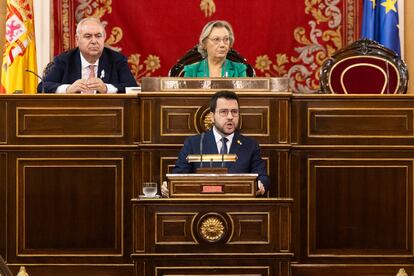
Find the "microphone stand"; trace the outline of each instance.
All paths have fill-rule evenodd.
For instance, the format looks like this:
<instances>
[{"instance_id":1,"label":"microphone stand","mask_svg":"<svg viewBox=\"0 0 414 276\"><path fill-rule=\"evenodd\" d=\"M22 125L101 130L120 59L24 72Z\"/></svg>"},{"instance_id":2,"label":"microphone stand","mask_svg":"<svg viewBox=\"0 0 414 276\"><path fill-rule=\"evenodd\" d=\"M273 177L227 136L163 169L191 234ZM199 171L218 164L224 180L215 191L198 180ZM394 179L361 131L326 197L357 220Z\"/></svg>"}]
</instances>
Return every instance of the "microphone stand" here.
<instances>
[{"instance_id":1,"label":"microphone stand","mask_svg":"<svg viewBox=\"0 0 414 276\"><path fill-rule=\"evenodd\" d=\"M40 79L42 85L41 86L41 94L45 93L44 88L44 82L42 77L35 72L31 70L27 69L25 69L25 71L33 74L39 79Z\"/></svg>"}]
</instances>

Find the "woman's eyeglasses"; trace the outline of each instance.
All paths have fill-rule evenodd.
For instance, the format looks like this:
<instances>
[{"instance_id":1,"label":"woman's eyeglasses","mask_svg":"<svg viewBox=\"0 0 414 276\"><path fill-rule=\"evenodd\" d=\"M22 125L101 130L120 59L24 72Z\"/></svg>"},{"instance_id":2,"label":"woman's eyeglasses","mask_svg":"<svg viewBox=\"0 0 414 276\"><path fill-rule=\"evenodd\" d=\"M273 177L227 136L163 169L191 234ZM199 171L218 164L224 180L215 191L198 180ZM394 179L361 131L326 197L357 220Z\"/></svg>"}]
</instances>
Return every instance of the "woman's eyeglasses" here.
<instances>
[{"instance_id":1,"label":"woman's eyeglasses","mask_svg":"<svg viewBox=\"0 0 414 276\"><path fill-rule=\"evenodd\" d=\"M207 38L214 43L213 44L217 45L221 43L219 42L223 42L225 44L229 44L230 40L230 38L228 37L222 37L224 38L216 37L209 38L211 37Z\"/></svg>"}]
</instances>

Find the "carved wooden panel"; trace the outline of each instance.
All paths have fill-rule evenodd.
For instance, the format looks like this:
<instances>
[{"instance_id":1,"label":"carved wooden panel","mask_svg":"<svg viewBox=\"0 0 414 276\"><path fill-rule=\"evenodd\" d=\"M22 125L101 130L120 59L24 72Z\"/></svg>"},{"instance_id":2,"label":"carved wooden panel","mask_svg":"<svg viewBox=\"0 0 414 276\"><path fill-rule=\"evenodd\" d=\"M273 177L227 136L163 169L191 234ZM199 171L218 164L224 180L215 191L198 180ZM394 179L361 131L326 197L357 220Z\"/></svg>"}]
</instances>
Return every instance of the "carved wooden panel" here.
<instances>
[{"instance_id":1,"label":"carved wooden panel","mask_svg":"<svg viewBox=\"0 0 414 276\"><path fill-rule=\"evenodd\" d=\"M7 102L5 101L0 101L0 140L0 144L6 143L7 141L8 128L7 125L8 121L7 114Z\"/></svg>"},{"instance_id":2,"label":"carved wooden panel","mask_svg":"<svg viewBox=\"0 0 414 276\"><path fill-rule=\"evenodd\" d=\"M8 176L7 163L7 154L0 151L0 255L6 257L6 247L7 237L6 233L7 225L7 190L8 192L7 185Z\"/></svg>"},{"instance_id":3,"label":"carved wooden panel","mask_svg":"<svg viewBox=\"0 0 414 276\"><path fill-rule=\"evenodd\" d=\"M230 244L246 244L254 242L255 243L261 243L266 244L270 242L270 220L269 213L258 213L250 212L242 213L235 212L231 213L228 213L232 222L232 230L231 235L228 242Z\"/></svg>"},{"instance_id":4,"label":"carved wooden panel","mask_svg":"<svg viewBox=\"0 0 414 276\"><path fill-rule=\"evenodd\" d=\"M357 158L308 158L308 210L309 256L325 256L329 255L342 256L350 254L364 256L389 255L400 256L405 255L413 256L412 235L412 210L413 160L395 158L391 159L381 158L355 157Z\"/></svg>"},{"instance_id":5,"label":"carved wooden panel","mask_svg":"<svg viewBox=\"0 0 414 276\"><path fill-rule=\"evenodd\" d=\"M372 275L379 276L397 276L400 269L404 269L407 274L400 274L403 275L413 275L414 271L413 265L409 264L386 264L382 263L382 264L322 264L315 265L299 264L291 264L291 276L329 276L333 275L350 276Z\"/></svg>"},{"instance_id":6,"label":"carved wooden panel","mask_svg":"<svg viewBox=\"0 0 414 276\"><path fill-rule=\"evenodd\" d=\"M103 107L73 107L68 106L64 107L17 107L16 135L18 138L33 137L55 138L58 137L83 137L81 138L94 137L96 138L103 137L111 138L124 136L124 111L122 107L115 107L111 106Z\"/></svg>"},{"instance_id":7,"label":"carved wooden panel","mask_svg":"<svg viewBox=\"0 0 414 276\"><path fill-rule=\"evenodd\" d=\"M371 97L368 101L360 98L346 97L339 98L316 97L304 101L298 98L292 100L292 143L305 144L315 144L332 145L336 144L349 145L371 145L414 144L414 106L412 101L396 98L386 100L383 98Z\"/></svg>"},{"instance_id":8,"label":"carved wooden panel","mask_svg":"<svg viewBox=\"0 0 414 276\"><path fill-rule=\"evenodd\" d=\"M189 136L199 132L196 128L196 123L194 120L201 106L166 106L162 105L160 113L160 132L161 137L166 136Z\"/></svg>"},{"instance_id":9,"label":"carved wooden panel","mask_svg":"<svg viewBox=\"0 0 414 276\"><path fill-rule=\"evenodd\" d=\"M387 108L355 108L308 108L308 115L309 137L324 137L328 138L332 136L336 136L340 138L359 138L364 137L368 138L379 137L401 137L414 138L414 120L413 115L414 109L405 109L391 110Z\"/></svg>"},{"instance_id":10,"label":"carved wooden panel","mask_svg":"<svg viewBox=\"0 0 414 276\"><path fill-rule=\"evenodd\" d=\"M80 276L100 276L104 275L109 276L129 276L134 275L134 268L133 264L103 264L99 265L87 264L78 265L58 264L60 265L40 264L38 263L33 265L25 264L26 272L31 276L71 276L75 275ZM16 276L20 268L20 264L16 265L10 265L11 269Z\"/></svg>"},{"instance_id":11,"label":"carved wooden panel","mask_svg":"<svg viewBox=\"0 0 414 276\"><path fill-rule=\"evenodd\" d=\"M97 98L92 100L87 98L54 97L40 99L39 97L28 100L8 101L9 108L8 117L9 125L8 130L11 144L40 145L48 144L52 145L69 144L114 144L123 145L132 143L135 133L133 130L134 115L138 106L133 105L134 101L127 98Z\"/></svg>"},{"instance_id":12,"label":"carved wooden panel","mask_svg":"<svg viewBox=\"0 0 414 276\"><path fill-rule=\"evenodd\" d=\"M155 236L155 244L159 245L166 244L197 244L197 243L192 232L192 221L197 214L195 213L176 213L172 212L170 213L155 213L155 230L154 228Z\"/></svg>"},{"instance_id":13,"label":"carved wooden panel","mask_svg":"<svg viewBox=\"0 0 414 276\"><path fill-rule=\"evenodd\" d=\"M17 158L16 193L16 207L17 232L14 238L17 243L17 256L69 256L79 254L83 256L122 256L124 252L124 182L123 178L124 164L123 158L100 158L96 157L60 158L45 157L47 158Z\"/></svg>"},{"instance_id":14,"label":"carved wooden panel","mask_svg":"<svg viewBox=\"0 0 414 276\"><path fill-rule=\"evenodd\" d=\"M144 236L134 236L134 244L140 247L134 252L142 252L142 245L145 245L145 254L169 253L173 254L194 252L223 253L259 252L290 253L290 222L291 213L289 200L252 199L248 200L220 199L190 199L186 200L178 199L142 199L134 202L134 229L143 228L147 230L137 230L140 234L143 231Z\"/></svg>"},{"instance_id":15,"label":"carved wooden panel","mask_svg":"<svg viewBox=\"0 0 414 276\"><path fill-rule=\"evenodd\" d=\"M334 262L348 261L357 262L363 259L367 262L373 260L378 260L382 263L397 262L405 262L413 260L413 176L414 150L395 150L390 151L377 149L367 150L350 149L337 151L315 150L307 150L295 151L292 155L292 181L293 195L297 212L293 216L295 227L300 227L301 231L294 231L296 236L292 240L300 239L300 243L296 245L296 252L300 259L315 263L319 263L327 258Z\"/></svg>"},{"instance_id":16,"label":"carved wooden panel","mask_svg":"<svg viewBox=\"0 0 414 276\"><path fill-rule=\"evenodd\" d=\"M265 255L266 254L249 254L246 256L240 255L222 254L213 256L208 254L194 254L188 257L178 256L177 257L171 256L154 257L143 259L136 255L132 255L136 265L136 276L144 275L147 276L155 276L196 275L211 276L215 275L254 276L281 276L290 275L289 262L281 257Z\"/></svg>"},{"instance_id":17,"label":"carved wooden panel","mask_svg":"<svg viewBox=\"0 0 414 276\"><path fill-rule=\"evenodd\" d=\"M187 136L194 135L203 131L210 125L211 121L207 115L209 115L209 102L210 96L188 97L154 97L142 97L141 127L143 130L141 137L143 143L161 144L182 143ZM251 97L240 95L240 109L241 111L240 126L242 133L256 138L262 143L280 143L284 144L288 143L289 137L289 115L290 109L288 104L288 100L262 97Z\"/></svg>"}]
</instances>

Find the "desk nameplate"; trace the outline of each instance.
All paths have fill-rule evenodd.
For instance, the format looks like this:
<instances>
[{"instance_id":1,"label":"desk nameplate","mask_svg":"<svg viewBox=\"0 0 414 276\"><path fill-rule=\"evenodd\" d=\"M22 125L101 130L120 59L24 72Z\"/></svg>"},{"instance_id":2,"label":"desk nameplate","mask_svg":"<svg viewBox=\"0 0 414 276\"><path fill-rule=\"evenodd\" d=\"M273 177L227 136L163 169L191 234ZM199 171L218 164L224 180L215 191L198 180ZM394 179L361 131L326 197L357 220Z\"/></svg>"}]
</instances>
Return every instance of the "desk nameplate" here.
<instances>
[{"instance_id":1,"label":"desk nameplate","mask_svg":"<svg viewBox=\"0 0 414 276\"><path fill-rule=\"evenodd\" d=\"M142 92L156 91L167 92L204 91L207 90L215 91L222 90L247 91L268 92L266 91L279 92L285 92L289 91L289 78L168 78L170 77L162 78L154 78L148 77L142 79Z\"/></svg>"}]
</instances>

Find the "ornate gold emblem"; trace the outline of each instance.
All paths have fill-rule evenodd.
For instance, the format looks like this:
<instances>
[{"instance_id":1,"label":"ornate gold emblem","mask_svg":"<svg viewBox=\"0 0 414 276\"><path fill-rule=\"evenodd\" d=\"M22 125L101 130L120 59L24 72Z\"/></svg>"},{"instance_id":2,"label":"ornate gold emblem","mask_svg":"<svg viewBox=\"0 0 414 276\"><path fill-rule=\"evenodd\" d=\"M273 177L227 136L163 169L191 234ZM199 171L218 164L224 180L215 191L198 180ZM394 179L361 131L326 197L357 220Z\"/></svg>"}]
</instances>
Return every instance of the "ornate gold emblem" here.
<instances>
[{"instance_id":1,"label":"ornate gold emblem","mask_svg":"<svg viewBox=\"0 0 414 276\"><path fill-rule=\"evenodd\" d=\"M203 114L202 119L202 125L204 126L205 130L210 129L213 125L213 120L210 112L209 109L207 113Z\"/></svg>"},{"instance_id":2,"label":"ornate gold emblem","mask_svg":"<svg viewBox=\"0 0 414 276\"><path fill-rule=\"evenodd\" d=\"M224 233L225 228L223 219L217 216L212 215L214 216L208 216L201 221L200 228L200 234L203 239L209 242L216 242L218 241L224 236L225 232Z\"/></svg>"},{"instance_id":3,"label":"ornate gold emblem","mask_svg":"<svg viewBox=\"0 0 414 276\"><path fill-rule=\"evenodd\" d=\"M200 8L202 12L203 11L205 15L205 17L209 17L213 15L214 14L216 10L216 6L214 2L214 0L201 0L200 4Z\"/></svg>"}]
</instances>

